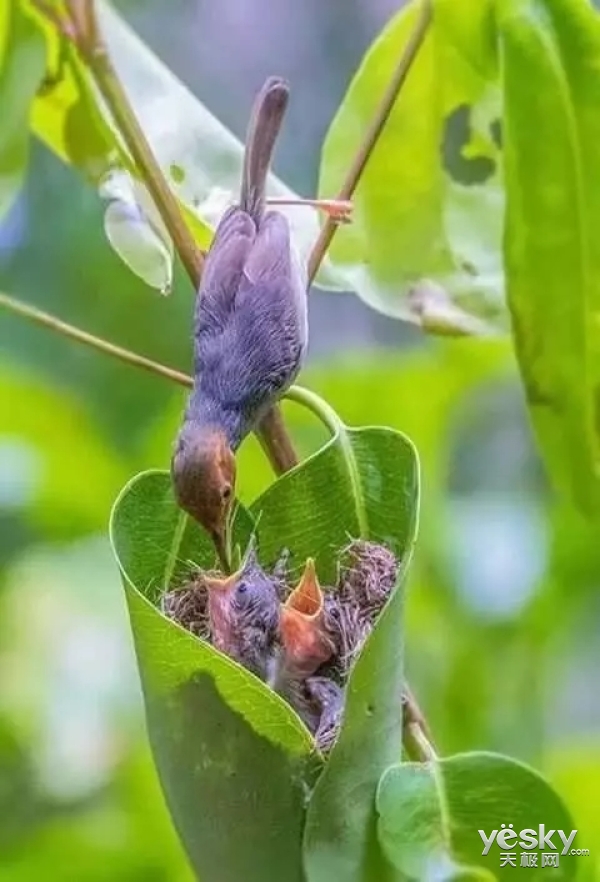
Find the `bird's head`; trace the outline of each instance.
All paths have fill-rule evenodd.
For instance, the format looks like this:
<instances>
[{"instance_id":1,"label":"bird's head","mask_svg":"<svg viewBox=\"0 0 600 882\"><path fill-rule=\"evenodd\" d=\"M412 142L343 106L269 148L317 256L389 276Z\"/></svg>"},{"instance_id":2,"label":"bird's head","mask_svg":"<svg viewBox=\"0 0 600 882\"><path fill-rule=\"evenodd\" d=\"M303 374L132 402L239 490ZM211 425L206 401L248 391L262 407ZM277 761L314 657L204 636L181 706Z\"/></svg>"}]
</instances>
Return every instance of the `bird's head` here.
<instances>
[{"instance_id":1,"label":"bird's head","mask_svg":"<svg viewBox=\"0 0 600 882\"><path fill-rule=\"evenodd\" d=\"M324 622L324 597L318 581L313 560L309 558L306 563L304 572L297 586L287 599L281 610L280 627L281 642L285 652L287 665L304 676L310 676L322 664L331 659L335 648Z\"/></svg>"},{"instance_id":2,"label":"bird's head","mask_svg":"<svg viewBox=\"0 0 600 882\"><path fill-rule=\"evenodd\" d=\"M279 599L274 580L267 575L258 562L254 546L252 543L239 570L229 576L221 577L206 575L204 579L208 594L208 607L213 645L243 663L247 663L251 648L244 636L256 636L258 631L264 636L266 645L275 639L279 618Z\"/></svg>"},{"instance_id":3,"label":"bird's head","mask_svg":"<svg viewBox=\"0 0 600 882\"><path fill-rule=\"evenodd\" d=\"M178 437L171 465L172 478L176 497L180 507L201 524L212 537L222 562L226 565L226 534L228 519L235 494L236 469L234 456L224 432L220 429L201 427L188 422L183 427Z\"/></svg>"}]
</instances>

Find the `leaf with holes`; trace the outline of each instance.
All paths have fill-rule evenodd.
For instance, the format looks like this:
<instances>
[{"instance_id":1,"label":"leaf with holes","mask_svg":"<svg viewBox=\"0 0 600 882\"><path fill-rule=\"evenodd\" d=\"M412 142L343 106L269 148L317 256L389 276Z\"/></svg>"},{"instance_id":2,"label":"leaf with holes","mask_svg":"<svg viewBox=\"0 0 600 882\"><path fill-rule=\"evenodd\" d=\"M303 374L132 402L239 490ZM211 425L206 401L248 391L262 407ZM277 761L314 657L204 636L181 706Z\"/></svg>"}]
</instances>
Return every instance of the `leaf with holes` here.
<instances>
[{"instance_id":1,"label":"leaf with holes","mask_svg":"<svg viewBox=\"0 0 600 882\"><path fill-rule=\"evenodd\" d=\"M340 230L331 248L331 260L351 278L353 288L368 304L389 315L415 321L433 333L459 335L485 332L492 326L506 326L501 246L503 197L500 140L500 95L497 87L492 0L473 4L471 0L438 0L432 24L357 188L353 224ZM414 1L393 18L368 51L327 134L322 156L319 191L324 194L337 190L376 107L377 96L383 94L424 5Z\"/></svg>"}]
</instances>

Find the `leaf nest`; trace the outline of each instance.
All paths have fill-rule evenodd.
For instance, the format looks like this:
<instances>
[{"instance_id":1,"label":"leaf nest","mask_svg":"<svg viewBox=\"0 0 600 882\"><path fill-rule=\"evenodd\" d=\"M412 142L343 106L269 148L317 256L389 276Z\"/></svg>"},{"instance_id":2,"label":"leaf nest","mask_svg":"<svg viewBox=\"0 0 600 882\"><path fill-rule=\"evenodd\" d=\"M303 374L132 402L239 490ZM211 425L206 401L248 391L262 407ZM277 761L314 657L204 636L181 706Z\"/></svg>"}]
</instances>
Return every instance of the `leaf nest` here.
<instances>
[{"instance_id":1,"label":"leaf nest","mask_svg":"<svg viewBox=\"0 0 600 882\"><path fill-rule=\"evenodd\" d=\"M286 553L271 570L262 569L254 556L249 565L229 578L214 570L192 572L187 579L165 592L161 600L161 612L197 637L223 651L258 676L288 701L314 736L317 747L324 752L329 751L335 742L342 721L345 699L345 689L352 667L396 584L399 562L392 552L382 545L362 540L354 540L339 552L337 585L320 587L313 570L314 581L307 580L309 564L300 583L296 588L290 584L286 570ZM218 595L218 603L212 602L213 594Z\"/></svg>"}]
</instances>

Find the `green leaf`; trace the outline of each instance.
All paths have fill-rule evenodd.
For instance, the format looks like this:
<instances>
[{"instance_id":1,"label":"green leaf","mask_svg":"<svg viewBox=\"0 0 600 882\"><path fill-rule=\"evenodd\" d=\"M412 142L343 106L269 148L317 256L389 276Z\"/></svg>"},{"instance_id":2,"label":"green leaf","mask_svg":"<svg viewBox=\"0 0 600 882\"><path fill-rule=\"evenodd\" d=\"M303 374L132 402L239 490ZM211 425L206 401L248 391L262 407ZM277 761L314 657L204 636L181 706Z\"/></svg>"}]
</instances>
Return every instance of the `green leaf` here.
<instances>
[{"instance_id":1,"label":"green leaf","mask_svg":"<svg viewBox=\"0 0 600 882\"><path fill-rule=\"evenodd\" d=\"M575 825L561 799L545 780L529 766L503 756L483 752L456 755L428 765L403 764L390 768L381 779L377 795L378 835L386 856L409 880L510 879L516 870L526 869L528 878L543 879L551 872L556 879L575 879L578 856L562 855L564 843L555 831L548 843L538 848L541 824L545 832L563 830L568 838ZM542 866L541 853L559 851L559 872ZM521 866L521 854L537 855L536 865ZM513 854L514 865L501 866L501 854ZM586 846L584 842L578 843L576 834L572 847ZM532 832L524 838L520 831Z\"/></svg>"},{"instance_id":2,"label":"green leaf","mask_svg":"<svg viewBox=\"0 0 600 882\"><path fill-rule=\"evenodd\" d=\"M379 835L382 845L391 862L409 878L425 882L451 882L465 878L477 878L477 874L465 867L457 864L450 853L452 849L450 820L442 782L438 781L439 771L435 764L406 763L394 767L384 774L378 794Z\"/></svg>"},{"instance_id":3,"label":"green leaf","mask_svg":"<svg viewBox=\"0 0 600 882\"><path fill-rule=\"evenodd\" d=\"M129 98L163 172L176 194L200 247L208 247L214 228L227 205L239 192L244 147L152 52L108 3L97 2L100 24L110 53ZM115 169L132 166L94 97L86 74L68 51L60 50L56 37L49 33L49 41L55 58L56 80L34 104L33 130L62 160L74 164L98 183L101 176ZM295 244L305 257L319 233L319 214L310 207L283 207L279 209L289 218ZM322 284L348 288L348 281L326 263L321 278ZM295 194L275 177L270 176L269 196L295 199ZM128 265L144 278L135 260Z\"/></svg>"},{"instance_id":4,"label":"green leaf","mask_svg":"<svg viewBox=\"0 0 600 882\"><path fill-rule=\"evenodd\" d=\"M600 305L600 196L597 185L600 173L600 120L597 110L600 99L600 24L596 10L580 0L549 0L534 2L501 2L499 24L502 64L507 204L505 250L508 292L516 351L535 430L554 482L588 512L598 512L600 451L600 327L597 316Z\"/></svg>"},{"instance_id":5,"label":"green leaf","mask_svg":"<svg viewBox=\"0 0 600 882\"><path fill-rule=\"evenodd\" d=\"M315 763L312 738L290 707L249 672L163 616L155 606L164 585L188 569L187 561L206 567L214 565L214 552L204 532L179 511L173 497L168 472L147 472L130 481L115 504L111 522L111 539L123 578L143 688L150 741L171 814L197 874L204 880L263 882L271 877L287 882L301 882L301 840L309 767ZM237 508L233 539L245 545L254 525L246 512Z\"/></svg>"},{"instance_id":6,"label":"green leaf","mask_svg":"<svg viewBox=\"0 0 600 882\"><path fill-rule=\"evenodd\" d=\"M403 678L403 651L402 630L403 594L400 589L411 558L418 520L419 486L418 461L414 447L403 434L382 428L349 429L339 423L333 440L297 469L279 479L250 509L258 520L261 545L276 541L293 550L296 562L300 563L310 554L316 558L319 575L330 581L335 573L333 550L343 547L351 536L359 536L387 544L401 560L398 583L350 675L341 732L318 781L308 809L304 843L304 858L308 882L319 882L337 878L349 882L366 878L365 872L379 868L381 857L373 837L374 800L377 783L384 769L400 756L402 737L401 693ZM276 549L267 545L271 554Z\"/></svg>"},{"instance_id":7,"label":"green leaf","mask_svg":"<svg viewBox=\"0 0 600 882\"><path fill-rule=\"evenodd\" d=\"M123 492L115 506L111 529L112 541L123 574L144 689L151 742L173 816L195 866L205 880L219 867L218 879L294 878L300 873L299 834L304 824L304 803L300 801L299 781L313 782L318 764L310 736L291 709L246 671L161 616L154 605L169 573L179 574L189 558L207 567L215 557L202 532L177 511L166 472L139 475ZM251 507L251 518L240 508L234 520L234 541L244 546L255 522L261 561L271 564L284 547L290 550L293 564L301 566L309 555L316 558L320 580L331 583L336 576L337 556L352 535L387 543L401 559L398 589L411 559L418 517L418 461L412 444L402 434L384 428L346 429L324 403L302 389L304 401L323 414L336 433L329 443L270 487ZM381 860L374 837L374 804L376 785L384 769L397 759L401 751L402 592L395 590L351 674L342 730L312 797L306 820L304 858L309 880L325 878L335 863L350 861L358 873L365 860ZM240 788L252 794L260 810L239 807ZM235 778L202 780L214 770L206 757ZM230 826L232 832L227 853L214 831ZM264 830L273 830L273 839L265 840ZM213 787L217 798L206 808ZM210 810L211 823L201 822Z\"/></svg>"},{"instance_id":8,"label":"green leaf","mask_svg":"<svg viewBox=\"0 0 600 882\"><path fill-rule=\"evenodd\" d=\"M293 560L299 568L310 555L315 559L320 578L331 585L337 574L336 551L346 546L350 537L368 538L386 545L400 557L409 557L415 538L418 508L418 461L415 449L405 436L391 429L381 428L350 429L340 423L334 438L296 469L284 475L251 505L251 511L257 522L262 554L266 560L275 560L283 545L293 551Z\"/></svg>"},{"instance_id":9,"label":"green leaf","mask_svg":"<svg viewBox=\"0 0 600 882\"><path fill-rule=\"evenodd\" d=\"M500 102L496 81L492 0L473 4L471 0L441 0L436 4L433 22L355 193L354 223L339 230L331 250L332 263L342 268L361 298L383 313L417 322L435 333L452 334L476 333L504 323L503 278L501 251L503 191L498 129ZM329 130L323 150L319 189L322 194L336 192L374 112L378 96L383 94L420 13L420 4L412 3L394 17L368 51Z\"/></svg>"},{"instance_id":10,"label":"green leaf","mask_svg":"<svg viewBox=\"0 0 600 882\"><path fill-rule=\"evenodd\" d=\"M38 27L16 2L5 2L0 7L0 103L1 113L0 136L0 221L9 209L20 187L24 177L28 154L30 105L44 74L44 39Z\"/></svg>"}]
</instances>

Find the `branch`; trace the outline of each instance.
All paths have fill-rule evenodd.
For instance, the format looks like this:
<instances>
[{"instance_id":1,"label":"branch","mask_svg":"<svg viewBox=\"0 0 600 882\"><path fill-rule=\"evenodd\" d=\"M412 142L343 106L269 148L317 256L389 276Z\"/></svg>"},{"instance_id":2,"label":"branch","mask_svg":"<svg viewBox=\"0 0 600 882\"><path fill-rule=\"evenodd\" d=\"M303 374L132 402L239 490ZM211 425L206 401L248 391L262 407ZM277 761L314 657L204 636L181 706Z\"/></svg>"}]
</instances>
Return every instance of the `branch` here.
<instances>
[{"instance_id":1,"label":"branch","mask_svg":"<svg viewBox=\"0 0 600 882\"><path fill-rule=\"evenodd\" d=\"M431 762L437 759L437 753L433 744L429 728L425 718L409 686L405 681L402 699L403 719L403 743L407 754L411 760L418 762Z\"/></svg>"},{"instance_id":2,"label":"branch","mask_svg":"<svg viewBox=\"0 0 600 882\"><path fill-rule=\"evenodd\" d=\"M36 324L47 328L60 334L119 360L187 387L191 387L193 383L192 377L126 349L113 344L63 321L52 315L0 292L0 307L1 307Z\"/></svg>"},{"instance_id":3,"label":"branch","mask_svg":"<svg viewBox=\"0 0 600 882\"><path fill-rule=\"evenodd\" d=\"M154 201L195 290L199 287L203 264L203 257L184 219L176 198L166 180L141 127L109 55L100 31L93 0L71 0L68 4L72 26L75 30L77 47L94 80L141 175Z\"/></svg>"},{"instance_id":4,"label":"branch","mask_svg":"<svg viewBox=\"0 0 600 882\"><path fill-rule=\"evenodd\" d=\"M337 198L341 201L351 199L367 164L381 136L402 87L423 43L432 19L432 7L431 0L422 0L419 18L385 92L381 99L340 190ZM335 234L338 224L330 217L323 227L310 255L308 266L309 283L313 281Z\"/></svg>"}]
</instances>

